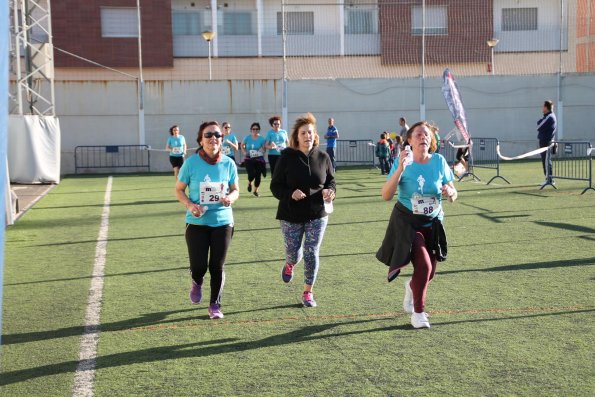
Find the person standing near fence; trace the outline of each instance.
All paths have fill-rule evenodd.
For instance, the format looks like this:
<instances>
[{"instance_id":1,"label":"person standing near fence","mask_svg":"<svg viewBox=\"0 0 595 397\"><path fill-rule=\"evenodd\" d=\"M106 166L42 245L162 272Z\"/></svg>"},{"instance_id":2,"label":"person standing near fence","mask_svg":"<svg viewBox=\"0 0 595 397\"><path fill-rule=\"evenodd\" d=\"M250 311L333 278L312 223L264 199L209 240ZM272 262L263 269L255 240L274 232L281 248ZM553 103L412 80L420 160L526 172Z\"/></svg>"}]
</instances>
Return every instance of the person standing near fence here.
<instances>
[{"instance_id":1,"label":"person standing near fence","mask_svg":"<svg viewBox=\"0 0 595 397\"><path fill-rule=\"evenodd\" d=\"M399 122L400 127L401 127L400 134L404 142L406 139L407 131L409 130L409 126L408 126L405 118L404 117L400 117Z\"/></svg>"},{"instance_id":2,"label":"person standing near fence","mask_svg":"<svg viewBox=\"0 0 595 397\"><path fill-rule=\"evenodd\" d=\"M319 251L328 220L327 210L331 212L329 206L335 198L336 186L332 164L327 153L319 150L319 139L316 129L316 119L312 114L308 113L297 119L292 129L289 142L290 146L282 153L272 178L270 187L273 194L279 201L276 218L280 221L284 241L286 260L281 273L282 279L286 284L293 279L294 266L304 257L304 290L301 301L305 307L317 307L312 291L319 268Z\"/></svg>"},{"instance_id":3,"label":"person standing near fence","mask_svg":"<svg viewBox=\"0 0 595 397\"><path fill-rule=\"evenodd\" d=\"M169 159L174 171L174 177L177 179L179 171L182 166L184 162L184 157L186 153L187 149L186 142L184 136L180 135L180 130L178 125L173 125L169 130L170 136L167 140L165 150L169 152Z\"/></svg>"},{"instance_id":4,"label":"person standing near fence","mask_svg":"<svg viewBox=\"0 0 595 397\"><path fill-rule=\"evenodd\" d=\"M272 129L267 132L266 139L266 146L271 173L273 175L276 163L282 151L287 147L288 139L287 131L281 129L281 118L278 116L273 116L268 120Z\"/></svg>"},{"instance_id":5,"label":"person standing near fence","mask_svg":"<svg viewBox=\"0 0 595 397\"><path fill-rule=\"evenodd\" d=\"M375 152L376 157L379 159L379 164L382 175L388 174L390 170L389 158L391 151L390 146L386 139L387 133L385 132L380 135L380 140L376 143Z\"/></svg>"},{"instance_id":6,"label":"person standing near fence","mask_svg":"<svg viewBox=\"0 0 595 397\"><path fill-rule=\"evenodd\" d=\"M266 164L264 156L266 149L266 139L260 135L261 126L257 121L251 124L251 134L244 138L242 146L245 158L244 163L246 167L248 175L248 192L252 192L252 183L254 180L254 196L259 197L259 192L258 192L261 181L261 177L266 176Z\"/></svg>"},{"instance_id":7,"label":"person standing near fence","mask_svg":"<svg viewBox=\"0 0 595 397\"><path fill-rule=\"evenodd\" d=\"M224 265L228 249L233 235L234 221L231 207L239 197L239 188L237 168L233 160L221 153L223 135L216 121L204 122L200 127L197 140L200 149L183 164L175 187L176 197L186 208L186 228L185 237L188 249L192 282L190 293L191 304L199 304L202 299L202 289L204 277L208 269L210 276L210 301L208 312L210 319L219 319L224 317L221 308L221 300L225 280Z\"/></svg>"},{"instance_id":8,"label":"person standing near fence","mask_svg":"<svg viewBox=\"0 0 595 397\"><path fill-rule=\"evenodd\" d=\"M236 161L235 157L235 153L239 148L239 144L237 138L231 129L231 124L225 120L222 125L224 135L222 149L222 153L233 159L234 163Z\"/></svg>"},{"instance_id":9,"label":"person standing near fence","mask_svg":"<svg viewBox=\"0 0 595 397\"><path fill-rule=\"evenodd\" d=\"M325 136L327 143L326 147L326 151L331 161L333 168L333 172L337 171L336 170L336 159L337 139L339 139L339 132L334 124L335 120L332 117L328 119L328 127Z\"/></svg>"},{"instance_id":10,"label":"person standing near fence","mask_svg":"<svg viewBox=\"0 0 595 397\"><path fill-rule=\"evenodd\" d=\"M549 147L555 138L557 127L557 122L556 117L553 111L554 106L552 100L546 100L543 105L542 109L543 117L537 121L537 126L539 145L540 148ZM541 155L543 170L545 176L545 180L541 185L542 187L548 184L554 184L552 177L552 160L547 151L543 151ZM546 160L547 162L547 169L546 166Z\"/></svg>"},{"instance_id":11,"label":"person standing near fence","mask_svg":"<svg viewBox=\"0 0 595 397\"><path fill-rule=\"evenodd\" d=\"M407 141L413 153L413 161L403 153L395 162L386 182L381 189L382 198L387 201L392 200L398 189L398 199L392 211L383 242L376 255L377 259L389 267L387 281L392 282L398 275L401 269L411 261L413 265L413 278L405 281L405 294L403 304L404 311L411 314L411 323L414 328L429 328L430 324L425 309L425 302L428 285L435 275L437 261L445 260L447 252L446 235L441 222L443 218L442 197L447 197L449 201L453 201L458 197L453 182L453 174L443 156L434 152L436 145L432 126L425 121L416 123L407 132Z\"/></svg>"}]
</instances>

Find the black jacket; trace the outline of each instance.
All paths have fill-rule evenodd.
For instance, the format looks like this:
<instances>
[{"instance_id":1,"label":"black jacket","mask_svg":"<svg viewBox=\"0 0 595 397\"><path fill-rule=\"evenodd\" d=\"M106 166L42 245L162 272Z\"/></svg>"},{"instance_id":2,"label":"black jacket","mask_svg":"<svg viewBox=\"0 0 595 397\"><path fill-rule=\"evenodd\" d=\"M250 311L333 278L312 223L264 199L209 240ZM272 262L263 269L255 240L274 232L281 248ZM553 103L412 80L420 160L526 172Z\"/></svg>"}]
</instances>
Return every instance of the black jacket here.
<instances>
[{"instance_id":1,"label":"black jacket","mask_svg":"<svg viewBox=\"0 0 595 397\"><path fill-rule=\"evenodd\" d=\"M446 260L447 252L447 242L445 230L441 222L437 217L431 218L421 215L415 215L398 201L393 208L393 209L382 244L376 254L376 258L387 266L392 270L401 268L408 264L411 260L412 250L412 245L415 231L423 228L426 223L431 222L432 234L430 240L426 240L426 246L429 252L436 257L436 260L440 262Z\"/></svg>"},{"instance_id":2,"label":"black jacket","mask_svg":"<svg viewBox=\"0 0 595 397\"><path fill-rule=\"evenodd\" d=\"M277 219L295 223L301 223L321 218L327 215L324 209L322 190L327 189L336 190L333 168L328 154L314 147L307 156L299 150L289 147L282 151L275 168L270 187L272 193L279 201L278 209L276 217ZM307 197L298 201L292 199L291 195L297 188L305 193Z\"/></svg>"},{"instance_id":3,"label":"black jacket","mask_svg":"<svg viewBox=\"0 0 595 397\"><path fill-rule=\"evenodd\" d=\"M548 144L555 139L555 135L557 127L557 122L555 114L552 112L548 112L537 122L538 138L539 142L544 142Z\"/></svg>"}]
</instances>

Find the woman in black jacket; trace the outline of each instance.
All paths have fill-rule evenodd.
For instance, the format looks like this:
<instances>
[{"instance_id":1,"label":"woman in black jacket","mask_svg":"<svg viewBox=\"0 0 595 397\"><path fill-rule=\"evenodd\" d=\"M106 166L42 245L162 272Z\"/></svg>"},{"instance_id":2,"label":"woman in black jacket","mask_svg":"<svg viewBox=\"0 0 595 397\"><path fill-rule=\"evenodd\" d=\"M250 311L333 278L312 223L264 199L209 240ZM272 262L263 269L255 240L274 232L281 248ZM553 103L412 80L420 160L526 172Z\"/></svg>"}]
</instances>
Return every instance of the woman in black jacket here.
<instances>
[{"instance_id":1,"label":"woman in black jacket","mask_svg":"<svg viewBox=\"0 0 595 397\"><path fill-rule=\"evenodd\" d=\"M296 119L289 138L289 147L282 151L273 175L270 188L273 194L279 201L278 209L276 218L280 220L285 246L286 262L282 270L282 280L287 283L292 280L294 266L304 257L304 291L302 299L304 307L315 307L316 305L312 292L319 266L319 251L328 219L325 203L330 204L334 200L336 188L332 164L328 154L318 149L319 139L316 129L316 119L310 112Z\"/></svg>"}]
</instances>

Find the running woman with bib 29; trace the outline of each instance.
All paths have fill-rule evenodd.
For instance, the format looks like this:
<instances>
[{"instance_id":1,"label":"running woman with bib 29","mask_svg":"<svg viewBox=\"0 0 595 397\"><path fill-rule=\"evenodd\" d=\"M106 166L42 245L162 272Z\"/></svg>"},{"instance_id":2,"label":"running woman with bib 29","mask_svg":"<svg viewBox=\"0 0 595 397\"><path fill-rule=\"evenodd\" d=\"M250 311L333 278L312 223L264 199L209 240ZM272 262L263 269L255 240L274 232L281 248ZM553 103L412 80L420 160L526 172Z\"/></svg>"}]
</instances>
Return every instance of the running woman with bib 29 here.
<instances>
[{"instance_id":1,"label":"running woman with bib 29","mask_svg":"<svg viewBox=\"0 0 595 397\"><path fill-rule=\"evenodd\" d=\"M453 174L444 157L435 153L436 143L432 126L425 122L418 122L407 131L406 140L411 147L412 155L405 151L397 158L382 189L382 198L387 201L392 200L398 189L398 198L392 212L382 245L376 255L377 259L389 267L388 276L389 283L397 277L401 269L411 262L413 266L413 279L405 281L405 295L403 305L404 310L411 315L411 323L414 328L431 327L424 307L428 285L435 275L437 263L446 259L447 250L446 235L441 222L443 218L442 197L446 197L449 201L453 201L458 197L453 182Z\"/></svg>"},{"instance_id":2,"label":"running woman with bib 29","mask_svg":"<svg viewBox=\"0 0 595 397\"><path fill-rule=\"evenodd\" d=\"M204 277L208 269L210 275L210 301L208 312L210 319L224 318L221 309L221 300L225 279L224 264L233 233L234 222L231 206L239 197L237 168L232 159L222 154L221 148L224 135L216 121L204 122L200 127L197 141L200 149L184 163L179 174L179 178L175 188L177 198L186 208L186 230L185 234L189 255L192 284L190 295L191 304L199 304L202 299L202 289Z\"/></svg>"}]
</instances>

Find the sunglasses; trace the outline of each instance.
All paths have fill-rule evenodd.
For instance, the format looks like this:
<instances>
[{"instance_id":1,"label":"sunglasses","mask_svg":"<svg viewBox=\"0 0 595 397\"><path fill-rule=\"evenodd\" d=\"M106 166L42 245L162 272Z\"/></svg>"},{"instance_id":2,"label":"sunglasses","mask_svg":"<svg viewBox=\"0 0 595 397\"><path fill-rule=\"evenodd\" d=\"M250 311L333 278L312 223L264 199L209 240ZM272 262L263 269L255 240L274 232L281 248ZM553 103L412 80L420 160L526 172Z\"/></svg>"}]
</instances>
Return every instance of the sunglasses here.
<instances>
[{"instance_id":1,"label":"sunglasses","mask_svg":"<svg viewBox=\"0 0 595 397\"><path fill-rule=\"evenodd\" d=\"M253 128L250 130L254 131L258 131L261 129L257 128Z\"/></svg>"},{"instance_id":2,"label":"sunglasses","mask_svg":"<svg viewBox=\"0 0 595 397\"><path fill-rule=\"evenodd\" d=\"M224 136L218 131L208 131L203 134L205 138L210 138L214 137L217 138L221 138Z\"/></svg>"},{"instance_id":3,"label":"sunglasses","mask_svg":"<svg viewBox=\"0 0 595 397\"><path fill-rule=\"evenodd\" d=\"M228 126L223 127L226 129L230 129L232 127Z\"/></svg>"}]
</instances>

